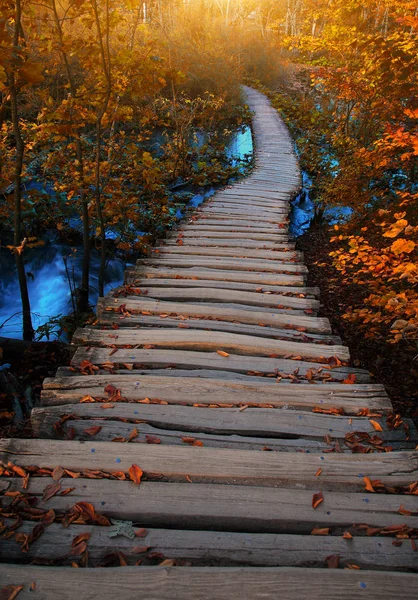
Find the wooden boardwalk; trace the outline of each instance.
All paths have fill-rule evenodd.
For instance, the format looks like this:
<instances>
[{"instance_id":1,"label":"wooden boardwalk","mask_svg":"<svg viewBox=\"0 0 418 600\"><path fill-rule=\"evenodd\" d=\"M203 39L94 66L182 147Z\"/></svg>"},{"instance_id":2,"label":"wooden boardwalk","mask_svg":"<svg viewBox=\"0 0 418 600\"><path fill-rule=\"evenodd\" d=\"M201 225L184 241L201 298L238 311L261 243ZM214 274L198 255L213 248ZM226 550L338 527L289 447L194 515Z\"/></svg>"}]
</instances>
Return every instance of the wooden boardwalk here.
<instances>
[{"instance_id":1,"label":"wooden boardwalk","mask_svg":"<svg viewBox=\"0 0 418 600\"><path fill-rule=\"evenodd\" d=\"M340 599L363 598L416 598L418 559L418 438L413 423L395 416L383 386L371 382L368 372L350 366L349 350L333 332L327 319L318 317L319 289L306 286L306 266L288 235L288 205L300 186L300 173L287 130L262 94L247 88L248 101L255 114L256 169L246 180L217 193L174 231L151 255L126 273L126 285L99 301L97 324L77 331L72 342L78 345L70 368L60 368L55 378L45 381L41 407L33 409L32 420L37 440L0 440L2 511L0 518L0 586L23 586L18 599L133 598L162 600L172 598L260 599L287 598Z\"/></svg>"}]
</instances>

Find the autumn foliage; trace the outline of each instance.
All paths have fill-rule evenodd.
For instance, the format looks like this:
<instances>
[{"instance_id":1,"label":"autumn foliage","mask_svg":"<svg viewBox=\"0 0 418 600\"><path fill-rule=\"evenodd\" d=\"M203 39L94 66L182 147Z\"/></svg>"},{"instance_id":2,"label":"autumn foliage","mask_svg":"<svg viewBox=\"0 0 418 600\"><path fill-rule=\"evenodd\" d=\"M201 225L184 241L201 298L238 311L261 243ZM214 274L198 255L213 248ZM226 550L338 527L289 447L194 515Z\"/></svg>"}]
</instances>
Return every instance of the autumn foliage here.
<instances>
[{"instance_id":1,"label":"autumn foliage","mask_svg":"<svg viewBox=\"0 0 418 600\"><path fill-rule=\"evenodd\" d=\"M404 1L384 2L373 0L364 2L335 0L331 2L301 2L295 18L297 26L283 38L283 44L300 65L293 73L291 85L286 85L271 97L293 128L301 154L302 164L312 178L312 194L319 214L326 208L342 206L352 210L347 222L334 226L331 255L334 267L340 274L340 280L356 301L343 317L363 330L365 336L394 343L418 338L418 270L417 173L416 169L418 149L416 130L418 112L414 103L414 90L417 84L417 19L415 3Z\"/></svg>"}]
</instances>

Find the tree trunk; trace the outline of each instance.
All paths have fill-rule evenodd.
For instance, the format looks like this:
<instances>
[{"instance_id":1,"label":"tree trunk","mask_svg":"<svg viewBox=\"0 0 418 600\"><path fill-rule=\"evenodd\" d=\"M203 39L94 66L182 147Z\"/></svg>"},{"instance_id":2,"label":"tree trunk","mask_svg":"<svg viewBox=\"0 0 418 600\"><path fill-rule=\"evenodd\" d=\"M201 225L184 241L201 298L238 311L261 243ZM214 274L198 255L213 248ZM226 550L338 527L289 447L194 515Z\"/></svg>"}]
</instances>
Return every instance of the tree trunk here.
<instances>
[{"instance_id":1,"label":"tree trunk","mask_svg":"<svg viewBox=\"0 0 418 600\"><path fill-rule=\"evenodd\" d=\"M16 85L15 70L15 66L13 66L9 75L10 89L11 112L15 144L14 199L14 251L19 284L22 304L23 328L23 339L29 341L33 339L34 331L32 323L29 296L23 258L24 244L22 237L21 202L22 200L21 191L23 162L24 154L24 144L20 128L17 96L18 94ZM15 7L15 17L13 41L14 53L14 58L17 59L19 52L19 42L21 26L21 4L20 0L16 0Z\"/></svg>"}]
</instances>

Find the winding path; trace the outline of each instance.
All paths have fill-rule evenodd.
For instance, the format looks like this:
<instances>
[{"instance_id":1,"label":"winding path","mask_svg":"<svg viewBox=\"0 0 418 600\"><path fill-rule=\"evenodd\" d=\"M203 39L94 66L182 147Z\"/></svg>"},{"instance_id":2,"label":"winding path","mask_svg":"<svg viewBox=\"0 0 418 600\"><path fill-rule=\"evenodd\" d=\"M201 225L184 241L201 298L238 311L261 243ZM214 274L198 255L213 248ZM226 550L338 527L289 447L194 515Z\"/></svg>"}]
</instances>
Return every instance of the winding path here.
<instances>
[{"instance_id":1,"label":"winding path","mask_svg":"<svg viewBox=\"0 0 418 600\"><path fill-rule=\"evenodd\" d=\"M407 419L390 430L392 407L383 387L370 381L369 373L349 366L349 352L319 312L319 289L305 286L307 270L288 233L289 202L300 188L300 174L287 129L262 93L246 88L249 105L255 112L256 167L248 179L222 190L184 221L151 255L126 273L126 286L100 300L97 324L77 331L72 342L78 346L70 368L60 368L55 378L45 381L41 405L31 416L37 440L0 440L2 511L0 515L0 585L24 586L18 599L128 598L155 599L287 599L416 598L418 557L418 501L417 431ZM138 477L144 471L139 485L128 479Z\"/></svg>"}]
</instances>

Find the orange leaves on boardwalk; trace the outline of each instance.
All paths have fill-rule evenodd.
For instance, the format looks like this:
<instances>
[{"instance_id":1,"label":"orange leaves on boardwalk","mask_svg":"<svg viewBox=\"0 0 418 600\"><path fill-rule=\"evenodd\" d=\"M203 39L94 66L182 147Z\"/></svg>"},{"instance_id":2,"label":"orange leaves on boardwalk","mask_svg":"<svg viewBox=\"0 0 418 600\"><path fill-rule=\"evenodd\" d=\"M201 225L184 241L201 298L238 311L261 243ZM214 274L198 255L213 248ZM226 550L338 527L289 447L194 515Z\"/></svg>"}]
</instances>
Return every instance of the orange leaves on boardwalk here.
<instances>
[{"instance_id":1,"label":"orange leaves on boardwalk","mask_svg":"<svg viewBox=\"0 0 418 600\"><path fill-rule=\"evenodd\" d=\"M134 464L129 468L129 475L131 480L138 485L140 484L143 473L143 472L138 465Z\"/></svg>"},{"instance_id":2,"label":"orange leaves on boardwalk","mask_svg":"<svg viewBox=\"0 0 418 600\"><path fill-rule=\"evenodd\" d=\"M318 493L313 494L312 501L312 508L315 509L324 501L324 498L322 492L318 492Z\"/></svg>"}]
</instances>

